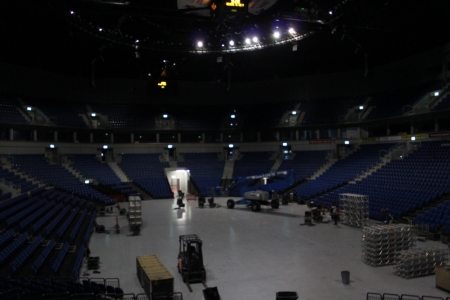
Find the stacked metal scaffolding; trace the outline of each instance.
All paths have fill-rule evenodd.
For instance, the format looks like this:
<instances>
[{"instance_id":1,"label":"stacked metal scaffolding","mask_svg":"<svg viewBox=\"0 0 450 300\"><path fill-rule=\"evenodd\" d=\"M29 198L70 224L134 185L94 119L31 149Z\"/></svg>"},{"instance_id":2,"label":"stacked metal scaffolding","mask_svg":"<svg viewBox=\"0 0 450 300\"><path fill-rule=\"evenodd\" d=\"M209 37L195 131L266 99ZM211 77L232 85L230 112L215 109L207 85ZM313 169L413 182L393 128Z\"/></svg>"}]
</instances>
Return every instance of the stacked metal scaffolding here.
<instances>
[{"instance_id":1,"label":"stacked metal scaffolding","mask_svg":"<svg viewBox=\"0 0 450 300\"><path fill-rule=\"evenodd\" d=\"M420 276L430 275L435 273L435 268L444 266L449 258L449 249L446 248L430 247L429 248L419 249L411 249L404 251L398 252L396 260L396 265L394 266L395 274L402 277L406 278L410 278Z\"/></svg>"},{"instance_id":2,"label":"stacked metal scaffolding","mask_svg":"<svg viewBox=\"0 0 450 300\"><path fill-rule=\"evenodd\" d=\"M376 225L364 227L363 230L362 248L363 253L362 260L369 265L374 266L390 265L395 263L396 256L399 251L406 250L415 246L417 235L413 225L399 224L394 224L390 225Z\"/></svg>"},{"instance_id":3,"label":"stacked metal scaffolding","mask_svg":"<svg viewBox=\"0 0 450 300\"><path fill-rule=\"evenodd\" d=\"M352 226L359 227L366 226L369 218L369 200L367 195L363 195L346 193L339 195L339 199L340 219L341 223L346 224Z\"/></svg>"}]
</instances>

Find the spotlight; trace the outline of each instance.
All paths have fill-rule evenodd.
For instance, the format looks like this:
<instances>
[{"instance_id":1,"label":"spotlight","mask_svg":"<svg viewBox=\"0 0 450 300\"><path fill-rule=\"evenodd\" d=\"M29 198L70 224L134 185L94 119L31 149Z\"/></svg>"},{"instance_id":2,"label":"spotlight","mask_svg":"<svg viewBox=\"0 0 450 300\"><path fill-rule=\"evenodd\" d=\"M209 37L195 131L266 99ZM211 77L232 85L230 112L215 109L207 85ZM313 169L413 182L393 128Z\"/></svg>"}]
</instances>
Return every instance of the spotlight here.
<instances>
[{"instance_id":1,"label":"spotlight","mask_svg":"<svg viewBox=\"0 0 450 300\"><path fill-rule=\"evenodd\" d=\"M250 44L251 42L250 38L246 38L245 41L246 44Z\"/></svg>"},{"instance_id":2,"label":"spotlight","mask_svg":"<svg viewBox=\"0 0 450 300\"><path fill-rule=\"evenodd\" d=\"M274 32L273 36L276 38L279 38L280 37L280 33L278 32Z\"/></svg>"},{"instance_id":3,"label":"spotlight","mask_svg":"<svg viewBox=\"0 0 450 300\"><path fill-rule=\"evenodd\" d=\"M74 11L71 10L70 13L72 16L74 13Z\"/></svg>"},{"instance_id":4,"label":"spotlight","mask_svg":"<svg viewBox=\"0 0 450 300\"><path fill-rule=\"evenodd\" d=\"M252 41L255 43L259 42L258 41L258 39L255 35L255 37L253 37Z\"/></svg>"},{"instance_id":5,"label":"spotlight","mask_svg":"<svg viewBox=\"0 0 450 300\"><path fill-rule=\"evenodd\" d=\"M54 144L50 144L50 148L53 149L55 148L55 145Z\"/></svg>"},{"instance_id":6,"label":"spotlight","mask_svg":"<svg viewBox=\"0 0 450 300\"><path fill-rule=\"evenodd\" d=\"M234 46L234 44L235 44L233 40L230 40L229 44L231 45L229 46Z\"/></svg>"},{"instance_id":7,"label":"spotlight","mask_svg":"<svg viewBox=\"0 0 450 300\"><path fill-rule=\"evenodd\" d=\"M198 43L197 41L197 46L199 47L203 47L203 42L199 41Z\"/></svg>"},{"instance_id":8,"label":"spotlight","mask_svg":"<svg viewBox=\"0 0 450 300\"><path fill-rule=\"evenodd\" d=\"M288 32L291 34L295 34L296 33L294 29L295 28L289 28Z\"/></svg>"},{"instance_id":9,"label":"spotlight","mask_svg":"<svg viewBox=\"0 0 450 300\"><path fill-rule=\"evenodd\" d=\"M108 149L108 145L103 145L103 149Z\"/></svg>"},{"instance_id":10,"label":"spotlight","mask_svg":"<svg viewBox=\"0 0 450 300\"><path fill-rule=\"evenodd\" d=\"M344 142L345 145L349 145L350 143L351 142L347 140L345 141Z\"/></svg>"},{"instance_id":11,"label":"spotlight","mask_svg":"<svg viewBox=\"0 0 450 300\"><path fill-rule=\"evenodd\" d=\"M136 41L135 39L135 43L139 43L139 39L137 39Z\"/></svg>"},{"instance_id":12,"label":"spotlight","mask_svg":"<svg viewBox=\"0 0 450 300\"><path fill-rule=\"evenodd\" d=\"M168 145L168 149L172 149L173 147L173 145Z\"/></svg>"},{"instance_id":13,"label":"spotlight","mask_svg":"<svg viewBox=\"0 0 450 300\"><path fill-rule=\"evenodd\" d=\"M101 28L99 28L100 33L103 29Z\"/></svg>"},{"instance_id":14,"label":"spotlight","mask_svg":"<svg viewBox=\"0 0 450 300\"><path fill-rule=\"evenodd\" d=\"M330 10L329 13L331 16L333 13L333 11Z\"/></svg>"}]
</instances>

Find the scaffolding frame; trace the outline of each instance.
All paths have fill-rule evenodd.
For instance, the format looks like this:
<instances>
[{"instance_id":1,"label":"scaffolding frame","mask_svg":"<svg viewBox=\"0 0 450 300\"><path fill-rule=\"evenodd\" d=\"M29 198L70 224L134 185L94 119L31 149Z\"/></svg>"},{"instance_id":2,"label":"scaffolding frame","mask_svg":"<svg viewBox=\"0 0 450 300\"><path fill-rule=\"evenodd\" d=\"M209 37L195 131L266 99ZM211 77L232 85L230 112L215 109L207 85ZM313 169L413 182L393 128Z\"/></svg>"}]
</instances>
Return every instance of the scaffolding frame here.
<instances>
[{"instance_id":1,"label":"scaffolding frame","mask_svg":"<svg viewBox=\"0 0 450 300\"><path fill-rule=\"evenodd\" d=\"M363 254L361 259L367 264L373 266L391 265L395 263L398 252L415 247L417 236L414 226L403 224L394 224L390 225L379 225L367 226L363 228L362 249Z\"/></svg>"},{"instance_id":2,"label":"scaffolding frame","mask_svg":"<svg viewBox=\"0 0 450 300\"><path fill-rule=\"evenodd\" d=\"M404 278L413 278L413 277L430 275L435 273L435 268L439 267L443 267L448 261L449 257L449 249L445 248L437 247L428 247L421 249L409 249L404 251L398 252L396 260L396 265L394 266L395 274Z\"/></svg>"},{"instance_id":3,"label":"scaffolding frame","mask_svg":"<svg viewBox=\"0 0 450 300\"><path fill-rule=\"evenodd\" d=\"M369 215L369 198L367 195L353 194L349 193L339 194L339 201L340 219L341 223L352 226L357 227L362 227L368 225Z\"/></svg>"}]
</instances>

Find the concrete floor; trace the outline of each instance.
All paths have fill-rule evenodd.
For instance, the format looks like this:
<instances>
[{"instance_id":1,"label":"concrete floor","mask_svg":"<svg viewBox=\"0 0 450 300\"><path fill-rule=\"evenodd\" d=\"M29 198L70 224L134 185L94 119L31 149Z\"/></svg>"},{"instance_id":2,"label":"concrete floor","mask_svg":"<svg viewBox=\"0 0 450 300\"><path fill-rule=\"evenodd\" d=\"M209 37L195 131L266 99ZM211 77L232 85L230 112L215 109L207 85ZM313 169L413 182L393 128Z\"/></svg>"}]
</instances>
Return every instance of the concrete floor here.
<instances>
[{"instance_id":1,"label":"concrete floor","mask_svg":"<svg viewBox=\"0 0 450 300\"><path fill-rule=\"evenodd\" d=\"M450 293L436 289L434 276L419 277L412 279L404 279L393 274L393 266L371 267L361 261L361 229L343 225L321 224L311 227L298 225L302 222L306 205L291 204L275 209L263 206L261 212L254 212L243 206L237 206L233 209L227 209L225 203L228 198L216 198L215 202L223 207L199 209L196 201L189 201L184 209L177 211L175 199L142 201L143 226L140 236L129 236L127 217L119 216L122 234L112 233L118 210L114 208L114 213L97 219L98 223L111 230L110 234L93 233L90 243L91 256L100 256L100 274L93 274L89 271L90 277L119 278L124 291L130 293L143 293L136 275L136 255L157 255L160 260L172 274L175 280L175 291L183 293L183 299L203 300L203 284L192 284L193 292L189 292L176 269L178 250L178 235L196 233L203 241L203 250L204 262L207 272L207 284L211 287L217 286L222 299L227 300L275 299L277 291L296 291L302 300L313 299L329 299L364 300L367 292L424 295L449 297ZM344 269L350 271L350 284L344 285L341 280L341 273ZM418 247L433 246L446 247L441 242L418 242ZM86 270L85 263L81 272ZM125 202L121 207L128 207Z\"/></svg>"}]
</instances>

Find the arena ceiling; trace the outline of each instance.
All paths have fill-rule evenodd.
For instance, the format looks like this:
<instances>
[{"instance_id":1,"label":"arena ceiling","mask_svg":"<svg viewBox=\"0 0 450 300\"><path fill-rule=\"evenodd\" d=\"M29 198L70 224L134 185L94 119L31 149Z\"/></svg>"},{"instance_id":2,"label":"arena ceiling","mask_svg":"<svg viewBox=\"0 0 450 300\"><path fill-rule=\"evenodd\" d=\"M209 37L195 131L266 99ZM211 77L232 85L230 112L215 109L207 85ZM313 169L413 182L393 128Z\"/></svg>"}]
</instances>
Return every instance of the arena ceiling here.
<instances>
[{"instance_id":1,"label":"arena ceiling","mask_svg":"<svg viewBox=\"0 0 450 300\"><path fill-rule=\"evenodd\" d=\"M174 80L221 81L225 80L242 81L264 80L359 69L384 64L450 42L450 0L421 1L389 0L153 0L5 0L0 2L2 52L1 61L76 76L91 76L94 68L96 77L121 78L158 78L163 77ZM226 11L229 5L246 9L241 12Z\"/></svg>"}]
</instances>

